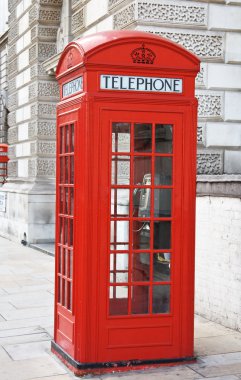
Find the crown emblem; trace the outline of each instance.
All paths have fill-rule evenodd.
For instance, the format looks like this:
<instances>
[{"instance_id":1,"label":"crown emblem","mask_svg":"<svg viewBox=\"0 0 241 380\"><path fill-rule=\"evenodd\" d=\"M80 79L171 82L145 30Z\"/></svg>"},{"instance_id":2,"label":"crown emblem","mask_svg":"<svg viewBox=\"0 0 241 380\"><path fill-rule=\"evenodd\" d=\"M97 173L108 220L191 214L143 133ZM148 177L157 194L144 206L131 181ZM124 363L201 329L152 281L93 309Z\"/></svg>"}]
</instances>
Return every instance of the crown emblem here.
<instances>
[{"instance_id":1,"label":"crown emblem","mask_svg":"<svg viewBox=\"0 0 241 380\"><path fill-rule=\"evenodd\" d=\"M134 63L149 64L153 64L156 57L156 54L150 49L145 47L144 43L142 43L141 47L137 48L132 51L131 55L133 62Z\"/></svg>"},{"instance_id":2,"label":"crown emblem","mask_svg":"<svg viewBox=\"0 0 241 380\"><path fill-rule=\"evenodd\" d=\"M73 59L73 55L72 50L70 50L67 57L67 69L71 68L73 65L72 61Z\"/></svg>"}]
</instances>

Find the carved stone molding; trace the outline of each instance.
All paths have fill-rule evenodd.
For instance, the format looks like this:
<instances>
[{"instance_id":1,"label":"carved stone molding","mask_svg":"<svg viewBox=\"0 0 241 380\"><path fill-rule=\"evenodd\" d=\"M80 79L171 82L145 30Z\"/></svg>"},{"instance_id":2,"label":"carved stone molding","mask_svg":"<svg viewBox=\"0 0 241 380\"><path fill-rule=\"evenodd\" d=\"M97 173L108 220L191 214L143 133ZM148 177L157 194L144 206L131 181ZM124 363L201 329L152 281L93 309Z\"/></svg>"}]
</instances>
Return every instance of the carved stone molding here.
<instances>
[{"instance_id":1,"label":"carved stone molding","mask_svg":"<svg viewBox=\"0 0 241 380\"><path fill-rule=\"evenodd\" d=\"M11 159L8 163L8 176L11 177L17 177L17 171L18 165L17 161L13 161Z\"/></svg>"},{"instance_id":2,"label":"carved stone molding","mask_svg":"<svg viewBox=\"0 0 241 380\"><path fill-rule=\"evenodd\" d=\"M38 28L36 24L31 30L31 41L33 41L33 39L37 37L38 32Z\"/></svg>"},{"instance_id":3,"label":"carved stone molding","mask_svg":"<svg viewBox=\"0 0 241 380\"><path fill-rule=\"evenodd\" d=\"M14 127L10 127L8 130L8 142L9 144L13 144L17 142L18 140L18 129L15 125Z\"/></svg>"},{"instance_id":4,"label":"carved stone molding","mask_svg":"<svg viewBox=\"0 0 241 380\"><path fill-rule=\"evenodd\" d=\"M37 161L37 175L44 176L48 176L55 177L56 167L55 163L55 159L50 159L38 158Z\"/></svg>"},{"instance_id":5,"label":"carved stone molding","mask_svg":"<svg viewBox=\"0 0 241 380\"><path fill-rule=\"evenodd\" d=\"M17 63L17 58L15 58L15 59L11 61L8 65L8 75L10 76L15 73L17 72L17 67L18 61Z\"/></svg>"},{"instance_id":6,"label":"carved stone molding","mask_svg":"<svg viewBox=\"0 0 241 380\"><path fill-rule=\"evenodd\" d=\"M198 123L197 130L197 143L200 145L204 146L206 142L205 136L206 132L206 124L204 123Z\"/></svg>"},{"instance_id":7,"label":"carved stone molding","mask_svg":"<svg viewBox=\"0 0 241 380\"><path fill-rule=\"evenodd\" d=\"M32 23L37 21L39 17L38 7L36 3L29 11L29 24L31 25Z\"/></svg>"},{"instance_id":8,"label":"carved stone molding","mask_svg":"<svg viewBox=\"0 0 241 380\"><path fill-rule=\"evenodd\" d=\"M176 43L180 44L188 50L192 52L200 58L211 61L215 60L224 61L224 34L219 32L213 33L215 32L189 32L181 30L179 31L167 31L162 28L154 27L139 27L138 30L142 30L148 32L165 37Z\"/></svg>"},{"instance_id":9,"label":"carved stone molding","mask_svg":"<svg viewBox=\"0 0 241 380\"><path fill-rule=\"evenodd\" d=\"M197 76L195 82L196 87L198 88L202 88L206 87L206 78L207 68L206 64L201 64L200 69L200 71Z\"/></svg>"},{"instance_id":10,"label":"carved stone molding","mask_svg":"<svg viewBox=\"0 0 241 380\"><path fill-rule=\"evenodd\" d=\"M223 172L223 160L222 153L217 151L218 152L212 152L204 151L206 152L199 151L197 155L197 174L202 175L215 175L222 174Z\"/></svg>"},{"instance_id":11,"label":"carved stone molding","mask_svg":"<svg viewBox=\"0 0 241 380\"><path fill-rule=\"evenodd\" d=\"M14 78L8 81L8 92L9 94L13 93L16 89L16 79Z\"/></svg>"},{"instance_id":12,"label":"carved stone molding","mask_svg":"<svg viewBox=\"0 0 241 380\"><path fill-rule=\"evenodd\" d=\"M75 33L78 31L79 31L84 28L85 23L84 22L84 8L82 8L72 15L72 19L71 26L72 32Z\"/></svg>"},{"instance_id":13,"label":"carved stone molding","mask_svg":"<svg viewBox=\"0 0 241 380\"><path fill-rule=\"evenodd\" d=\"M38 85L38 95L41 97L53 97L59 99L60 95L59 92L59 86L57 82L46 81L44 82L39 82Z\"/></svg>"},{"instance_id":14,"label":"carved stone molding","mask_svg":"<svg viewBox=\"0 0 241 380\"><path fill-rule=\"evenodd\" d=\"M42 22L47 22L54 25L59 25L60 20L61 16L61 10L57 8L58 9L54 9L40 8L39 13L39 21Z\"/></svg>"},{"instance_id":15,"label":"carved stone molding","mask_svg":"<svg viewBox=\"0 0 241 380\"><path fill-rule=\"evenodd\" d=\"M114 29L122 29L129 25L130 24L136 21L136 16L135 18L136 12L135 13L136 8L136 5L137 4L133 3L131 4L120 11L114 15L113 20L113 25Z\"/></svg>"},{"instance_id":16,"label":"carved stone molding","mask_svg":"<svg viewBox=\"0 0 241 380\"><path fill-rule=\"evenodd\" d=\"M56 43L49 43L47 42L45 43L42 42L38 44L38 59L41 61L43 61L51 57L57 53L57 50Z\"/></svg>"},{"instance_id":17,"label":"carved stone molding","mask_svg":"<svg viewBox=\"0 0 241 380\"><path fill-rule=\"evenodd\" d=\"M56 117L56 104L48 103L39 103L31 106L31 117L34 117L39 116L44 118L47 117Z\"/></svg>"},{"instance_id":18,"label":"carved stone molding","mask_svg":"<svg viewBox=\"0 0 241 380\"><path fill-rule=\"evenodd\" d=\"M58 30L57 26L55 27L43 26L39 26L38 31L38 37L40 38L49 39L47 40L52 40L56 41L57 35L57 30Z\"/></svg>"},{"instance_id":19,"label":"carved stone molding","mask_svg":"<svg viewBox=\"0 0 241 380\"><path fill-rule=\"evenodd\" d=\"M198 117L201 118L210 119L214 119L219 120L223 118L223 93L218 92L196 91L196 97L198 100Z\"/></svg>"},{"instance_id":20,"label":"carved stone molding","mask_svg":"<svg viewBox=\"0 0 241 380\"><path fill-rule=\"evenodd\" d=\"M30 123L29 126L29 137L32 138L37 136L42 139L46 139L53 138L53 140L56 136L56 123L57 122L49 120L51 121L38 121L40 122L35 121Z\"/></svg>"},{"instance_id":21,"label":"carved stone molding","mask_svg":"<svg viewBox=\"0 0 241 380\"><path fill-rule=\"evenodd\" d=\"M56 142L54 141L50 142L46 141L39 141L37 145L37 153L43 155L50 155L55 156L56 152Z\"/></svg>"},{"instance_id":22,"label":"carved stone molding","mask_svg":"<svg viewBox=\"0 0 241 380\"><path fill-rule=\"evenodd\" d=\"M16 145L10 145L8 149L8 155L10 159L16 158Z\"/></svg>"},{"instance_id":23,"label":"carved stone molding","mask_svg":"<svg viewBox=\"0 0 241 380\"><path fill-rule=\"evenodd\" d=\"M18 23L15 23L17 24L11 26L11 28L9 28L8 35L8 43L11 44L11 43L14 39L18 37Z\"/></svg>"},{"instance_id":24,"label":"carved stone molding","mask_svg":"<svg viewBox=\"0 0 241 380\"><path fill-rule=\"evenodd\" d=\"M9 127L11 127L15 126L16 122L16 111L12 111L14 112L10 112L8 115L8 123Z\"/></svg>"},{"instance_id":25,"label":"carved stone molding","mask_svg":"<svg viewBox=\"0 0 241 380\"><path fill-rule=\"evenodd\" d=\"M40 0L40 5L44 5L55 6L61 6L63 2L63 0Z\"/></svg>"},{"instance_id":26,"label":"carved stone molding","mask_svg":"<svg viewBox=\"0 0 241 380\"><path fill-rule=\"evenodd\" d=\"M16 8L13 8L10 14L9 13L8 23L11 28L12 26L12 25L16 20Z\"/></svg>"},{"instance_id":27,"label":"carved stone molding","mask_svg":"<svg viewBox=\"0 0 241 380\"><path fill-rule=\"evenodd\" d=\"M174 1L158 0L160 1L148 1L136 0L131 4L124 8L114 15L114 29L121 29L134 22L142 22L163 24L181 26L186 26L207 27L207 5L205 4L199 5L186 2L178 3L178 4Z\"/></svg>"},{"instance_id":28,"label":"carved stone molding","mask_svg":"<svg viewBox=\"0 0 241 380\"><path fill-rule=\"evenodd\" d=\"M10 48L9 46L8 53L8 58L9 62L15 55L16 57L16 44L13 44Z\"/></svg>"},{"instance_id":29,"label":"carved stone molding","mask_svg":"<svg viewBox=\"0 0 241 380\"><path fill-rule=\"evenodd\" d=\"M125 1L126 0L109 0L108 3L108 8L109 10L115 7Z\"/></svg>"},{"instance_id":30,"label":"carved stone molding","mask_svg":"<svg viewBox=\"0 0 241 380\"><path fill-rule=\"evenodd\" d=\"M8 0L8 7L9 13L10 13L16 8L18 1L19 0Z\"/></svg>"},{"instance_id":31,"label":"carved stone molding","mask_svg":"<svg viewBox=\"0 0 241 380\"><path fill-rule=\"evenodd\" d=\"M36 177L37 173L37 160L35 159L30 159L28 162L28 173L29 177Z\"/></svg>"},{"instance_id":32,"label":"carved stone molding","mask_svg":"<svg viewBox=\"0 0 241 380\"><path fill-rule=\"evenodd\" d=\"M11 95L8 98L8 108L10 111L14 110L17 106L17 95L16 93Z\"/></svg>"},{"instance_id":33,"label":"carved stone molding","mask_svg":"<svg viewBox=\"0 0 241 380\"><path fill-rule=\"evenodd\" d=\"M194 4L186 2L177 3L176 1L166 1L161 0L157 1L138 1L138 19L149 22L154 22L172 24L179 24L201 26L206 26L207 22L207 7L205 4L201 5Z\"/></svg>"},{"instance_id":34,"label":"carved stone molding","mask_svg":"<svg viewBox=\"0 0 241 380\"><path fill-rule=\"evenodd\" d=\"M31 62L35 60L36 58L37 60L37 45L35 44L34 46L33 44L29 50L29 61Z\"/></svg>"}]
</instances>

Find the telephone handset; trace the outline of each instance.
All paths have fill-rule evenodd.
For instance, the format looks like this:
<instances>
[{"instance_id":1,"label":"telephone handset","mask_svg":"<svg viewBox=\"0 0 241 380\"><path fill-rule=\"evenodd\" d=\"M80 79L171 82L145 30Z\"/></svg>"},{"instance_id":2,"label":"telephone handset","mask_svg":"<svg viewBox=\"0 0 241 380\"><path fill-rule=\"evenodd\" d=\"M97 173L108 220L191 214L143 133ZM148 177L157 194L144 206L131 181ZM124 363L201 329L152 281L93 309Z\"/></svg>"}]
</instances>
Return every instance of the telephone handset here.
<instances>
[{"instance_id":1,"label":"telephone handset","mask_svg":"<svg viewBox=\"0 0 241 380\"><path fill-rule=\"evenodd\" d=\"M138 213L138 217L149 217L150 215L150 203L151 189L149 188L144 188L140 189L139 209ZM146 186L151 185L151 174L145 174L143 178L142 185Z\"/></svg>"}]
</instances>

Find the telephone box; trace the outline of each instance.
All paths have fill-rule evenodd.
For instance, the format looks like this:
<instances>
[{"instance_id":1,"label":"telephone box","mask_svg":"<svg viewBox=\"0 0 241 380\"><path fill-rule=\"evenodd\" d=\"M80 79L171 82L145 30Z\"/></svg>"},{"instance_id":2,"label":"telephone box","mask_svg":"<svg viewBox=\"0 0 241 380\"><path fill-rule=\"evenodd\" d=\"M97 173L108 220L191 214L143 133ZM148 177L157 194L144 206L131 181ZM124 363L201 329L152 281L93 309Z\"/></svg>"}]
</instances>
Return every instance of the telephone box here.
<instances>
[{"instance_id":1,"label":"telephone box","mask_svg":"<svg viewBox=\"0 0 241 380\"><path fill-rule=\"evenodd\" d=\"M60 58L57 71L61 99L57 107L57 195L55 332L52 350L78 375L93 371L134 368L146 365L189 360L193 358L195 195L197 101L194 95L195 78L199 70L199 60L187 50L161 37L138 31L110 31L88 36L68 44Z\"/></svg>"},{"instance_id":2,"label":"telephone box","mask_svg":"<svg viewBox=\"0 0 241 380\"><path fill-rule=\"evenodd\" d=\"M9 159L8 156L8 145L6 144L0 144L0 187L6 182L7 176L7 164Z\"/></svg>"}]
</instances>

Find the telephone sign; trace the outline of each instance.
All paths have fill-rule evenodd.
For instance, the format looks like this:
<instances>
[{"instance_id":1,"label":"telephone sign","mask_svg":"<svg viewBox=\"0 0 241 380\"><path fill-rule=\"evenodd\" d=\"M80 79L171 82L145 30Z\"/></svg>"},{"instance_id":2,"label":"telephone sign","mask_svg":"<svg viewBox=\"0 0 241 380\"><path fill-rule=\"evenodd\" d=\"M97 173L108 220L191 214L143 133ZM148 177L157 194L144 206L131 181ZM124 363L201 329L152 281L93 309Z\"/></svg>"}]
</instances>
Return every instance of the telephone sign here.
<instances>
[{"instance_id":1,"label":"telephone sign","mask_svg":"<svg viewBox=\"0 0 241 380\"><path fill-rule=\"evenodd\" d=\"M113 31L95 34L70 43L62 53L57 69L57 74L62 96L57 108L56 262L55 331L52 351L78 375L95 372L142 368L151 365L189 360L193 358L195 189L196 177L196 148L197 102L194 95L195 78L199 70L199 60L191 53L166 39L143 32L133 31Z\"/></svg>"},{"instance_id":2,"label":"telephone sign","mask_svg":"<svg viewBox=\"0 0 241 380\"><path fill-rule=\"evenodd\" d=\"M101 75L100 78L101 78L100 87L101 89L112 90L142 91L157 92L165 92L169 93L171 92L178 93L182 93L182 79L170 78L161 78L136 76L112 75Z\"/></svg>"}]
</instances>

